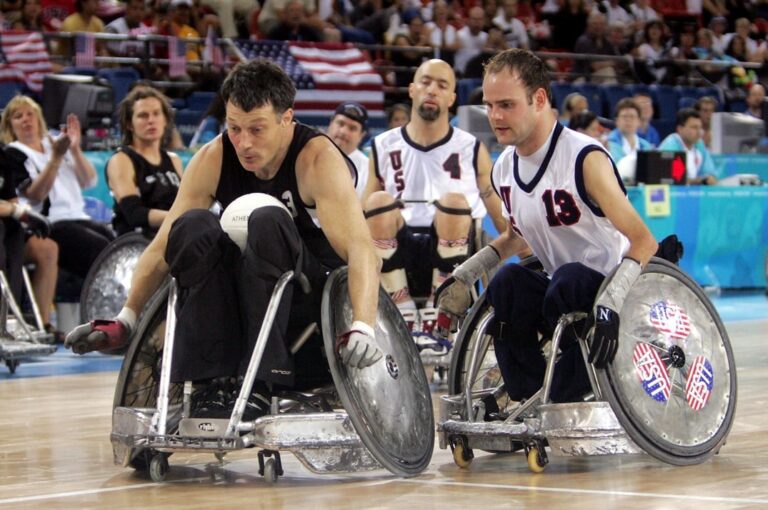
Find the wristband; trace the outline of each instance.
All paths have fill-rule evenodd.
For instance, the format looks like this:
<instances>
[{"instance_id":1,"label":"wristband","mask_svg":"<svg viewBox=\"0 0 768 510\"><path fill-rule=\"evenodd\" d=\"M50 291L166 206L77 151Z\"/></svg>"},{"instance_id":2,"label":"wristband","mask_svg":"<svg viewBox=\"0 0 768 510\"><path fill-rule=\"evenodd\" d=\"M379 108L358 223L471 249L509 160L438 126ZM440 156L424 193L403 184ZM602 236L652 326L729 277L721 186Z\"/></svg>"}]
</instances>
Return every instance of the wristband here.
<instances>
[{"instance_id":1,"label":"wristband","mask_svg":"<svg viewBox=\"0 0 768 510\"><path fill-rule=\"evenodd\" d=\"M349 331L357 330L373 338L375 335L374 328L368 324L362 321L354 321L350 327Z\"/></svg>"}]
</instances>

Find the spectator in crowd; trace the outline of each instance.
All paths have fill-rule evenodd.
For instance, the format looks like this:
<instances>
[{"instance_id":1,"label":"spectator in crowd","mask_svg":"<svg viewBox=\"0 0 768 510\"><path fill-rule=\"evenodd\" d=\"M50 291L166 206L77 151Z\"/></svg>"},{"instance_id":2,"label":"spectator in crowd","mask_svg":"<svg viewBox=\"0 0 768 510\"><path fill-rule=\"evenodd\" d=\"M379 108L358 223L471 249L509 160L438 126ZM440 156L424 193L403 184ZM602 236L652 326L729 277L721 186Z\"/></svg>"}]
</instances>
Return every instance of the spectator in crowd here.
<instances>
[{"instance_id":1,"label":"spectator in crowd","mask_svg":"<svg viewBox=\"0 0 768 510\"><path fill-rule=\"evenodd\" d=\"M177 155L166 150L172 131L172 110L166 97L154 88L140 85L132 89L119 105L118 116L123 139L120 149L108 160L106 171L107 183L115 200L113 226L119 236L139 229L150 238L155 235L176 197L182 172L182 162Z\"/></svg>"},{"instance_id":2,"label":"spectator in crowd","mask_svg":"<svg viewBox=\"0 0 768 510\"><path fill-rule=\"evenodd\" d=\"M308 19L305 12L304 5L301 0L289 0L285 5L280 14L281 19L271 30L267 35L268 39L277 40L305 41L318 42L323 40L322 32L317 31L313 26L308 23Z\"/></svg>"},{"instance_id":3,"label":"spectator in crowd","mask_svg":"<svg viewBox=\"0 0 768 510\"><path fill-rule=\"evenodd\" d=\"M455 55L454 63L455 67L459 74L463 75L466 69L467 62L472 58L481 53L487 42L488 33L482 29L485 18L484 12L481 7L477 6L470 9L468 15L467 24L459 30L457 34L460 46Z\"/></svg>"},{"instance_id":4,"label":"spectator in crowd","mask_svg":"<svg viewBox=\"0 0 768 510\"><path fill-rule=\"evenodd\" d=\"M12 24L12 29L16 30L35 31L42 31L44 28L42 14L41 0L21 0L21 5L20 16Z\"/></svg>"},{"instance_id":5,"label":"spectator in crowd","mask_svg":"<svg viewBox=\"0 0 768 510\"><path fill-rule=\"evenodd\" d=\"M497 0L483 0L482 6L484 13L484 20L483 29L487 32L494 26L493 19L497 16L499 9L499 5Z\"/></svg>"},{"instance_id":6,"label":"spectator in crowd","mask_svg":"<svg viewBox=\"0 0 768 510\"><path fill-rule=\"evenodd\" d=\"M712 117L717 108L718 102L713 96L705 96L700 98L699 98L695 104L695 109L699 114L702 121L703 132L702 133L702 138L707 149L711 149L711 138L712 134L711 129L711 123Z\"/></svg>"},{"instance_id":7,"label":"spectator in crowd","mask_svg":"<svg viewBox=\"0 0 768 510\"><path fill-rule=\"evenodd\" d=\"M720 16L712 18L709 24L709 27L713 34L713 49L721 54L725 54L728 43L728 38L726 33L728 28L728 22L727 18Z\"/></svg>"},{"instance_id":8,"label":"spectator in crowd","mask_svg":"<svg viewBox=\"0 0 768 510\"><path fill-rule=\"evenodd\" d=\"M529 40L527 31L525 25L516 17L518 12L518 0L502 0L502 7L497 15L492 21L494 25L502 31L506 39L508 48L516 48L529 49Z\"/></svg>"},{"instance_id":9,"label":"spectator in crowd","mask_svg":"<svg viewBox=\"0 0 768 510\"><path fill-rule=\"evenodd\" d=\"M735 65L730 68L728 75L728 88L735 91L739 92L736 97L743 97L750 86L758 80L754 70L746 68L740 65ZM737 34L730 39L726 49L725 57L732 59L734 63L743 62L747 62L749 59L746 42L742 36Z\"/></svg>"},{"instance_id":10,"label":"spectator in crowd","mask_svg":"<svg viewBox=\"0 0 768 510\"><path fill-rule=\"evenodd\" d=\"M143 23L147 13L144 8L144 0L128 0L125 4L125 12L123 16L112 21L104 27L104 31L111 34L118 34L134 36L154 33L154 28ZM144 55L144 43L137 41L111 41L107 43L107 50L111 55L121 57L132 57Z\"/></svg>"},{"instance_id":11,"label":"spectator in crowd","mask_svg":"<svg viewBox=\"0 0 768 510\"><path fill-rule=\"evenodd\" d=\"M118 18L106 25L105 32L115 34L119 34L131 36L135 36L154 33L154 28L144 23L146 13L144 0L127 0L125 8L124 16ZM112 56L130 57L143 55L145 50L145 43L138 41L109 41L106 45L108 51Z\"/></svg>"},{"instance_id":12,"label":"spectator in crowd","mask_svg":"<svg viewBox=\"0 0 768 510\"><path fill-rule=\"evenodd\" d=\"M642 60L646 70L653 75L653 81L659 83L664 83L668 69L666 65L658 64L658 61L669 57L668 53L668 49L665 38L665 26L661 21L655 20L647 23L644 28L643 33L643 41L638 47L636 53L637 57Z\"/></svg>"},{"instance_id":13,"label":"spectator in crowd","mask_svg":"<svg viewBox=\"0 0 768 510\"><path fill-rule=\"evenodd\" d=\"M708 60L719 61L727 58L714 47L714 34L710 29L704 28L700 28L696 34L696 38L697 42L694 48L694 52L699 60ZM718 83L727 73L727 67L715 65L701 65L696 68L706 80L712 83Z\"/></svg>"},{"instance_id":14,"label":"spectator in crowd","mask_svg":"<svg viewBox=\"0 0 768 510\"><path fill-rule=\"evenodd\" d=\"M565 4L562 6L552 20L552 43L555 48L567 51L573 51L577 40L584 33L587 28L587 22L589 13L584 0L566 0Z\"/></svg>"},{"instance_id":15,"label":"spectator in crowd","mask_svg":"<svg viewBox=\"0 0 768 510\"><path fill-rule=\"evenodd\" d=\"M388 129L392 129L406 125L410 119L410 106L403 103L396 103L387 110L387 121Z\"/></svg>"},{"instance_id":16,"label":"spectator in crowd","mask_svg":"<svg viewBox=\"0 0 768 510\"><path fill-rule=\"evenodd\" d=\"M607 144L606 138L604 135L604 130L596 114L588 110L585 110L580 112L572 117L568 127L576 131L587 135L598 141L604 146Z\"/></svg>"},{"instance_id":17,"label":"spectator in crowd","mask_svg":"<svg viewBox=\"0 0 768 510\"><path fill-rule=\"evenodd\" d=\"M635 46L634 40L629 38L627 34L627 25L618 21L614 21L609 24L608 28L607 39L616 49L619 54L629 54Z\"/></svg>"},{"instance_id":18,"label":"spectator in crowd","mask_svg":"<svg viewBox=\"0 0 768 510\"><path fill-rule=\"evenodd\" d=\"M630 10L630 14L633 20L634 33L640 32L644 30L644 28L649 22L659 20L659 15L650 5L650 0L636 0L629 5Z\"/></svg>"},{"instance_id":19,"label":"spectator in crowd","mask_svg":"<svg viewBox=\"0 0 768 510\"><path fill-rule=\"evenodd\" d=\"M658 132L651 122L654 116L654 110L653 101L650 95L644 92L637 92L632 98L640 109L640 126L637 132L639 136L647 141L654 147L658 146L661 140Z\"/></svg>"},{"instance_id":20,"label":"spectator in crowd","mask_svg":"<svg viewBox=\"0 0 768 510\"><path fill-rule=\"evenodd\" d=\"M735 32L726 34L725 39L727 45L735 36L740 36L745 44L746 59L739 60L760 63L765 62L766 47L764 42L758 43L752 36L753 27L751 21L746 18L740 18L735 21Z\"/></svg>"},{"instance_id":21,"label":"spectator in crowd","mask_svg":"<svg viewBox=\"0 0 768 510\"><path fill-rule=\"evenodd\" d=\"M588 110L589 106L587 98L578 92L574 92L567 95L560 106L560 116L559 120L565 127L570 127L570 120L576 115L583 111Z\"/></svg>"},{"instance_id":22,"label":"spectator in crowd","mask_svg":"<svg viewBox=\"0 0 768 510\"><path fill-rule=\"evenodd\" d=\"M425 25L430 34L430 45L441 50L441 54L444 60L453 63L453 56L455 51L460 48L460 42L457 35L457 31L455 27L449 23L449 7L445 0L436 0L433 5L432 14L432 20Z\"/></svg>"},{"instance_id":23,"label":"spectator in crowd","mask_svg":"<svg viewBox=\"0 0 768 510\"><path fill-rule=\"evenodd\" d=\"M483 74L483 67L485 62L498 52L507 49L507 44L506 39L500 29L496 27L492 27L488 32L488 36L486 44L481 53L471 58L466 65L464 74L465 78L481 78Z\"/></svg>"},{"instance_id":24,"label":"spectator in crowd","mask_svg":"<svg viewBox=\"0 0 768 510\"><path fill-rule=\"evenodd\" d=\"M41 108L34 100L25 96L16 96L7 104L0 121L0 134L2 140L26 155L25 167L29 177L19 186L20 194L36 211L44 213L52 223L51 237L59 246L59 267L84 279L93 262L106 245L115 237L106 225L92 221L84 211L85 205L81 190L96 185L97 176L93 166L80 149L81 133L77 116L69 113L63 135L55 140L48 134Z\"/></svg>"},{"instance_id":25,"label":"spectator in crowd","mask_svg":"<svg viewBox=\"0 0 768 510\"><path fill-rule=\"evenodd\" d=\"M172 21L170 34L182 39L193 38L199 38L200 34L194 27L192 15L193 11L193 4L192 0L171 0L169 8L170 17ZM188 43L186 57L188 61L201 60L200 46L198 43Z\"/></svg>"},{"instance_id":26,"label":"spectator in crowd","mask_svg":"<svg viewBox=\"0 0 768 510\"><path fill-rule=\"evenodd\" d=\"M283 20L283 12L290 0L269 0L264 3L260 12L258 22L260 34L270 34L275 27ZM317 12L316 3L314 0L300 0L304 7L304 13L306 17L304 23L310 26L316 31L322 33L325 27L324 23Z\"/></svg>"},{"instance_id":27,"label":"spectator in crowd","mask_svg":"<svg viewBox=\"0 0 768 510\"><path fill-rule=\"evenodd\" d=\"M746 97L746 102L747 108L744 112L748 115L762 120L765 119L765 108L766 90L765 86L758 82L756 82L750 87Z\"/></svg>"},{"instance_id":28,"label":"spectator in crowd","mask_svg":"<svg viewBox=\"0 0 768 510\"><path fill-rule=\"evenodd\" d=\"M616 128L610 132L607 138L609 151L614 161L618 163L624 157L630 155L635 155L637 151L650 150L654 147L638 135L641 119L641 111L638 105L630 98L623 98L616 104Z\"/></svg>"},{"instance_id":29,"label":"spectator in crowd","mask_svg":"<svg viewBox=\"0 0 768 510\"><path fill-rule=\"evenodd\" d=\"M357 175L355 188L358 198L362 198L368 179L369 158L358 148L367 132L368 111L361 104L354 102L346 102L338 105L327 129L327 134L353 163L357 171Z\"/></svg>"},{"instance_id":30,"label":"spectator in crowd","mask_svg":"<svg viewBox=\"0 0 768 510\"><path fill-rule=\"evenodd\" d=\"M695 60L697 57L695 50L696 37L695 36L696 26L692 24L685 24L677 35L677 43L670 51L670 57L677 61L670 70L665 81L671 83L680 83L696 81L700 76L695 67L691 67L688 63L689 60Z\"/></svg>"},{"instance_id":31,"label":"spectator in crowd","mask_svg":"<svg viewBox=\"0 0 768 510\"><path fill-rule=\"evenodd\" d=\"M399 32L395 35L391 45L399 49L392 50L391 59L394 65L403 68L413 68L418 67L428 55L422 52L407 49L416 46L430 46L430 34L418 10L413 9L403 12L403 20L406 24L406 28L404 32ZM407 87L413 76L413 71L409 69L395 71L395 84L399 87Z\"/></svg>"},{"instance_id":32,"label":"spectator in crowd","mask_svg":"<svg viewBox=\"0 0 768 510\"><path fill-rule=\"evenodd\" d=\"M236 38L241 37L238 28L238 24L245 24L243 20L249 20L254 10L260 9L260 5L258 0L203 0L202 4L211 8L216 14L219 20L223 37ZM272 0L266 0L262 3L266 3ZM205 30L199 33L207 33Z\"/></svg>"},{"instance_id":33,"label":"spectator in crowd","mask_svg":"<svg viewBox=\"0 0 768 510\"><path fill-rule=\"evenodd\" d=\"M60 31L73 33L84 32L100 33L104 31L104 23L96 14L98 7L98 0L76 0L75 5L76 12L66 17L62 23ZM68 56L72 54L70 41L65 39L58 39L58 50L54 53L64 56ZM97 41L97 53L104 54L105 52L101 43Z\"/></svg>"},{"instance_id":34,"label":"spectator in crowd","mask_svg":"<svg viewBox=\"0 0 768 510\"><path fill-rule=\"evenodd\" d=\"M619 0L603 0L595 3L593 10L605 14L607 26L610 26L618 22L626 29L630 27L633 20L629 13L620 3Z\"/></svg>"},{"instance_id":35,"label":"spectator in crowd","mask_svg":"<svg viewBox=\"0 0 768 510\"><path fill-rule=\"evenodd\" d=\"M587 30L576 42L574 52L578 54L599 55L619 56L618 49L606 38L606 16L597 11L593 11L589 16ZM574 71L581 81L588 79L595 82L605 84L617 84L621 69L618 60L577 60L574 66Z\"/></svg>"},{"instance_id":36,"label":"spectator in crowd","mask_svg":"<svg viewBox=\"0 0 768 510\"><path fill-rule=\"evenodd\" d=\"M659 144L659 150L681 152L686 152L686 168L688 184L716 184L714 162L702 139L702 122L699 113L692 108L683 108L678 111L676 117L676 132L669 135Z\"/></svg>"}]
</instances>

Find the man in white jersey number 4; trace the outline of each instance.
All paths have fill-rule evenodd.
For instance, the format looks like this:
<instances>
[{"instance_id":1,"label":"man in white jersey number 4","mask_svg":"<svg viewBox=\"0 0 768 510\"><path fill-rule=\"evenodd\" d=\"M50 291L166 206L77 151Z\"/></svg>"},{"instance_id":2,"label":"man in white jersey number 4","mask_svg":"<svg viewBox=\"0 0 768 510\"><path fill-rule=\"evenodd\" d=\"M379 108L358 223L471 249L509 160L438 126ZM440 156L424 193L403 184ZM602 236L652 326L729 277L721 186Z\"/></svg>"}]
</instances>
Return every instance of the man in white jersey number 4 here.
<instances>
[{"instance_id":1,"label":"man in white jersey number 4","mask_svg":"<svg viewBox=\"0 0 768 510\"><path fill-rule=\"evenodd\" d=\"M411 121L405 126L382 133L373 139L369 178L363 201L367 219L377 252L383 259L382 284L393 298L424 348L441 353L447 350L448 344L438 345L429 337L437 317L436 310L431 307L431 298L435 288L441 284L454 268L470 255L473 223L490 213L498 230L505 229L498 196L493 192L490 180L491 162L488 149L472 135L449 124L449 109L456 99L454 71L445 61L435 59L427 61L419 67L409 88L412 105ZM412 296L429 297L420 318Z\"/></svg>"},{"instance_id":2,"label":"man in white jersey number 4","mask_svg":"<svg viewBox=\"0 0 768 510\"><path fill-rule=\"evenodd\" d=\"M520 401L529 397L542 386L545 363L538 341L538 331L551 333L561 314L576 311L594 312L596 329L590 349L590 360L597 368L612 363L617 348L620 310L624 296L658 246L652 235L630 203L614 164L605 150L591 139L560 125L551 109L550 78L545 64L530 52L510 49L497 55L486 64L483 81L483 93L489 121L500 143L508 146L496 162L492 174L493 187L504 203L504 215L509 219L507 231L455 270L438 293L437 299L441 314L454 318L464 311L460 298L479 274L496 266L499 262L530 247L542 263L547 275L516 264L509 264L501 268L488 286L487 297L496 312L491 328L495 351L506 389L512 400ZM556 403L578 400L591 388L578 345L571 331L561 346L562 352L555 371L551 397ZM603 293L596 295L604 279L616 267L615 272Z\"/></svg>"}]
</instances>

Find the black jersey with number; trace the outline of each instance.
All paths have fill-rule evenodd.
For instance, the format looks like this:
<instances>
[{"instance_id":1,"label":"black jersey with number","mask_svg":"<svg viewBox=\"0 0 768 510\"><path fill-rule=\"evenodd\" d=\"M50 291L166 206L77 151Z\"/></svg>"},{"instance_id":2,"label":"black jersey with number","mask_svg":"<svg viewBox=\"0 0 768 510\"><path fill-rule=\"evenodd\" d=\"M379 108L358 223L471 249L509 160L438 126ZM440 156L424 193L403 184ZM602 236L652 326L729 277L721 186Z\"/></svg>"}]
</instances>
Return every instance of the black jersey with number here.
<instances>
[{"instance_id":1,"label":"black jersey with number","mask_svg":"<svg viewBox=\"0 0 768 510\"><path fill-rule=\"evenodd\" d=\"M333 268L343 265L343 262L333 249L318 223L315 208L304 203L299 193L296 172L296 160L306 144L313 138L324 135L318 131L302 124L296 123L294 129L293 137L280 168L272 179L266 180L258 178L255 174L244 169L237 157L235 150L226 132L222 134L223 157L221 174L215 197L224 209L238 197L252 193L265 193L281 201L289 210L300 235L310 252L326 267ZM356 171L353 164L345 157L350 172L356 178Z\"/></svg>"},{"instance_id":2,"label":"black jersey with number","mask_svg":"<svg viewBox=\"0 0 768 510\"><path fill-rule=\"evenodd\" d=\"M161 160L158 165L152 164L132 148L124 145L118 150L129 157L133 165L135 174L135 183L139 191L139 195L142 205L150 209L169 210L175 199L179 188L179 178L168 152L161 150ZM137 225L130 225L116 202L114 208L113 226L118 235L134 231ZM145 228L145 234L156 234L157 228Z\"/></svg>"}]
</instances>

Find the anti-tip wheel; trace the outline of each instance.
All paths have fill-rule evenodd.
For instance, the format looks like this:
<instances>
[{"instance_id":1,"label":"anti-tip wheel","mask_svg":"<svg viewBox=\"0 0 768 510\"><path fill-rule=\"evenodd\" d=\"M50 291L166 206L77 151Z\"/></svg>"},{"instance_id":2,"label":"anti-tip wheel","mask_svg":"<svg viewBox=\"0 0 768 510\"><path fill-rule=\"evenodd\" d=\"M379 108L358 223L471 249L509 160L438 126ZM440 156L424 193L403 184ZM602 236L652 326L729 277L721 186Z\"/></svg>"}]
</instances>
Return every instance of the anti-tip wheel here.
<instances>
[{"instance_id":1,"label":"anti-tip wheel","mask_svg":"<svg viewBox=\"0 0 768 510\"><path fill-rule=\"evenodd\" d=\"M167 475L169 468L168 460L166 455L162 454L158 454L153 457L150 463L149 468L150 476L152 480L157 483L164 481Z\"/></svg>"},{"instance_id":2,"label":"anti-tip wheel","mask_svg":"<svg viewBox=\"0 0 768 510\"><path fill-rule=\"evenodd\" d=\"M542 457L538 448L539 447L531 447L527 454L527 458L528 466L531 472L536 473L542 473L545 469L547 464Z\"/></svg>"},{"instance_id":3,"label":"anti-tip wheel","mask_svg":"<svg viewBox=\"0 0 768 510\"><path fill-rule=\"evenodd\" d=\"M264 478L266 482L271 485L277 482L278 476L276 467L276 463L274 458L269 458L265 460L264 469Z\"/></svg>"},{"instance_id":4,"label":"anti-tip wheel","mask_svg":"<svg viewBox=\"0 0 768 510\"><path fill-rule=\"evenodd\" d=\"M453 459L455 463L459 468L463 469L467 469L471 464L473 460L473 455L471 449L467 448L459 441L453 448Z\"/></svg>"}]
</instances>

